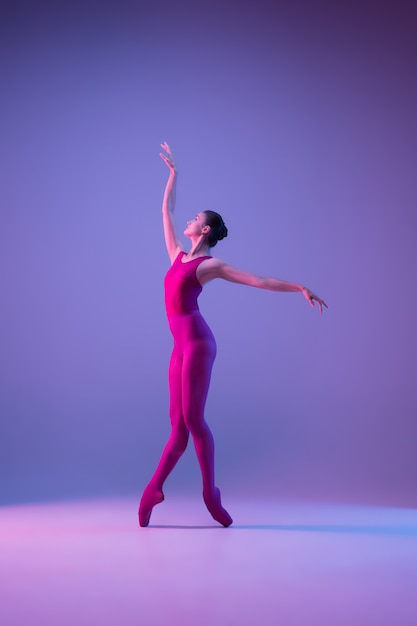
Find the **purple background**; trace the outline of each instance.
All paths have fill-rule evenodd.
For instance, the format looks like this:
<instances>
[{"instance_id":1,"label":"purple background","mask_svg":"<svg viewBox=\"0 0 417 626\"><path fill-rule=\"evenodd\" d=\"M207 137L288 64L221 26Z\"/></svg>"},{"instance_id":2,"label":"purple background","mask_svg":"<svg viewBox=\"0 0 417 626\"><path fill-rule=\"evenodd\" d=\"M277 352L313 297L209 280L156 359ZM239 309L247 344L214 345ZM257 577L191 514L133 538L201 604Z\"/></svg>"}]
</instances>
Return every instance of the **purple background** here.
<instances>
[{"instance_id":1,"label":"purple background","mask_svg":"<svg viewBox=\"0 0 417 626\"><path fill-rule=\"evenodd\" d=\"M160 141L167 140L175 151L180 170L176 217L179 229L198 211L211 208L222 213L231 235L216 248L216 254L242 269L302 282L327 300L330 308L321 318L299 295L271 293L218 281L205 287L200 306L216 336L219 348L206 415L216 436L218 481L227 492L414 505L417 473L416 297L416 48L414 3L326 2L261 2L139 2L14 5L3 10L1 40L1 296L0 319L1 501L140 492L154 468L169 430L167 372L171 341L163 306L163 277L168 267L159 210L167 171L158 155ZM170 489L201 489L192 446L169 481Z\"/></svg>"}]
</instances>

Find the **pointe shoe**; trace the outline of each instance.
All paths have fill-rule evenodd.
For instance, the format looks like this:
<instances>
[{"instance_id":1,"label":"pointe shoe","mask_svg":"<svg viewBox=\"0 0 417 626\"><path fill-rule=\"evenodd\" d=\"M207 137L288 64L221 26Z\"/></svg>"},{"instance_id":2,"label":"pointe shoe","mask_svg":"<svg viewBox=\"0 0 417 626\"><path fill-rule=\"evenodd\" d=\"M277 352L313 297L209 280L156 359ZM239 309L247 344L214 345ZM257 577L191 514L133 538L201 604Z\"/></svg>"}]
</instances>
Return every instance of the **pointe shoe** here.
<instances>
[{"instance_id":1,"label":"pointe shoe","mask_svg":"<svg viewBox=\"0 0 417 626\"><path fill-rule=\"evenodd\" d=\"M162 490L154 490L148 487L144 491L141 499L138 512L139 524L142 527L147 527L149 523L152 512L154 506L160 503L164 500L164 495Z\"/></svg>"},{"instance_id":2,"label":"pointe shoe","mask_svg":"<svg viewBox=\"0 0 417 626\"><path fill-rule=\"evenodd\" d=\"M233 520L229 514L224 508L221 503L221 496L220 491L216 486L212 494L208 494L203 491L203 498L207 508L210 513L215 520L225 527L230 526L233 522Z\"/></svg>"}]
</instances>

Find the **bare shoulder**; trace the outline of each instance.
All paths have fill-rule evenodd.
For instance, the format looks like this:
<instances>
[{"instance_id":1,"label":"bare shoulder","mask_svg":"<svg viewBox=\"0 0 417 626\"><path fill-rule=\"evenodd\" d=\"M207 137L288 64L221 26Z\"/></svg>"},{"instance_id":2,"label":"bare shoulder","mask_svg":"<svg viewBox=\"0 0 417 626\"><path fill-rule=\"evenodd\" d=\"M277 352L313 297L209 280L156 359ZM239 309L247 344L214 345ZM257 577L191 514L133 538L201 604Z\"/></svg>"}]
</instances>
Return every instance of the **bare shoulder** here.
<instances>
[{"instance_id":1,"label":"bare shoulder","mask_svg":"<svg viewBox=\"0 0 417 626\"><path fill-rule=\"evenodd\" d=\"M219 278L232 282L249 285L258 286L259 278L253 274L241 270L225 262L224 260L213 257L202 262L198 268L197 277L200 283L204 284L209 281L214 279Z\"/></svg>"},{"instance_id":2,"label":"bare shoulder","mask_svg":"<svg viewBox=\"0 0 417 626\"><path fill-rule=\"evenodd\" d=\"M224 261L216 257L212 257L205 260L199 264L196 274L197 278L202 285L216 278L221 278L222 267L226 265Z\"/></svg>"}]
</instances>

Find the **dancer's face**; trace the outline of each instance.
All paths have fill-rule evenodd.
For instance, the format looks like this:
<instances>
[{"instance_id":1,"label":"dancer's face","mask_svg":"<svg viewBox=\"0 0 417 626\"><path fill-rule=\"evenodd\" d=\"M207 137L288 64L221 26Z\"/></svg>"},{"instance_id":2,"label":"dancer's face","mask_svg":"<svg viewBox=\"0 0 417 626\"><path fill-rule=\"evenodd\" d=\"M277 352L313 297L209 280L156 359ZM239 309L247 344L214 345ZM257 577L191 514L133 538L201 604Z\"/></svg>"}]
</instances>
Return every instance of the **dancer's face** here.
<instances>
[{"instance_id":1,"label":"dancer's face","mask_svg":"<svg viewBox=\"0 0 417 626\"><path fill-rule=\"evenodd\" d=\"M206 226L205 221L205 216L203 212L200 212L191 220L187 222L187 226L184 232L187 237L198 236L206 233L204 227Z\"/></svg>"}]
</instances>

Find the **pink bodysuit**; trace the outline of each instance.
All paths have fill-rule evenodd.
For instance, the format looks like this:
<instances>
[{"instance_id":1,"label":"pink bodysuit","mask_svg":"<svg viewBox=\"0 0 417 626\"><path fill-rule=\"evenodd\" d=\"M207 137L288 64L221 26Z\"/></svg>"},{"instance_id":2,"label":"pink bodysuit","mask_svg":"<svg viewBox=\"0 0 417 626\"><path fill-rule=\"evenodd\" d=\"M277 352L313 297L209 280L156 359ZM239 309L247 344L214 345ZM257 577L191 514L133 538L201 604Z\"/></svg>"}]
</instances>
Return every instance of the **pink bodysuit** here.
<instances>
[{"instance_id":1,"label":"pink bodysuit","mask_svg":"<svg viewBox=\"0 0 417 626\"><path fill-rule=\"evenodd\" d=\"M191 432L202 475L204 501L212 516L225 527L232 523L232 519L221 505L219 489L215 486L214 475L214 444L212 435L204 417L204 409L210 382L211 373L216 354L216 342L210 329L199 310L197 299L203 289L196 276L197 267L210 256L198 257L186 263L181 262L185 254L181 250L165 277L165 298L167 315L174 342L169 369L171 435L165 447L156 470L142 497L139 512L139 521L141 526L148 526L153 506L165 499L162 490L163 484L185 450Z\"/></svg>"}]
</instances>

